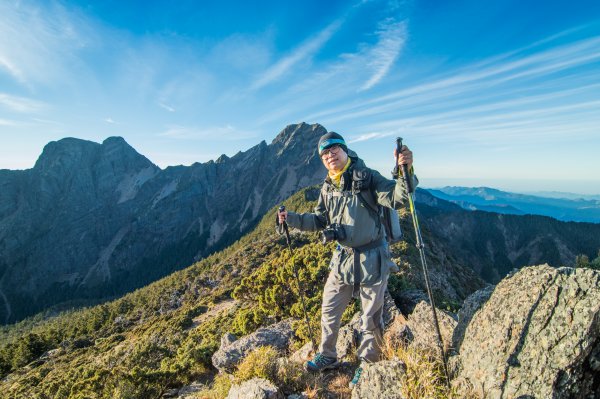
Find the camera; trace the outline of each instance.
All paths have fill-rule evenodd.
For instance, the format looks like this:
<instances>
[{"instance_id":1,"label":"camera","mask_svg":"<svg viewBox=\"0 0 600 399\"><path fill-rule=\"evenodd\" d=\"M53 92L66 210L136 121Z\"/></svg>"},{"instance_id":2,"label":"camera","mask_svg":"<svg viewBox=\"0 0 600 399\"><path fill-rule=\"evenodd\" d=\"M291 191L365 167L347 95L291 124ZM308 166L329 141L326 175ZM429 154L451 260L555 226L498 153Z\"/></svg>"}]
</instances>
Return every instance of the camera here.
<instances>
[{"instance_id":1,"label":"camera","mask_svg":"<svg viewBox=\"0 0 600 399\"><path fill-rule=\"evenodd\" d=\"M324 244L334 240L341 241L346 238L346 234L344 228L341 224L337 223L331 224L321 232L321 242Z\"/></svg>"}]
</instances>

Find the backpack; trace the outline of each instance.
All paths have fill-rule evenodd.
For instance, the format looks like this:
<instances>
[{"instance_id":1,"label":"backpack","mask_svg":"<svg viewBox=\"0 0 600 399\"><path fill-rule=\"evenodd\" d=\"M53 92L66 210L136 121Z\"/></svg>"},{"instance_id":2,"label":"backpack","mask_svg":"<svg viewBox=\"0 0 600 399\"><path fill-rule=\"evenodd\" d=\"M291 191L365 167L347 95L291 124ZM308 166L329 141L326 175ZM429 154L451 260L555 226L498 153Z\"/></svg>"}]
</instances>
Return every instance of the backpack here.
<instances>
[{"instance_id":1,"label":"backpack","mask_svg":"<svg viewBox=\"0 0 600 399\"><path fill-rule=\"evenodd\" d=\"M403 239L403 235L398 214L395 209L378 204L371 185L372 181L371 173L369 169L354 169L352 173L352 192L358 196L364 206L377 216L384 227L385 231L386 239L389 244L397 243Z\"/></svg>"}]
</instances>

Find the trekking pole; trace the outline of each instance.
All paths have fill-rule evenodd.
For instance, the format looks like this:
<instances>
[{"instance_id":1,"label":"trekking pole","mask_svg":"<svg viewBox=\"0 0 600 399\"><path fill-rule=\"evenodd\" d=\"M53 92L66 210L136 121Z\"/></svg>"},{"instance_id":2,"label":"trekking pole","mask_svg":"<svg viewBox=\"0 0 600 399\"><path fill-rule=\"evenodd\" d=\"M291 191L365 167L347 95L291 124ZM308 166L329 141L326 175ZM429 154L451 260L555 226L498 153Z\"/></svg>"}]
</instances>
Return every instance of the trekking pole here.
<instances>
[{"instance_id":1,"label":"trekking pole","mask_svg":"<svg viewBox=\"0 0 600 399\"><path fill-rule=\"evenodd\" d=\"M435 304L431 289L424 249L424 245L417 216L414 203L414 193L415 189L406 164L402 164L402 177L407 189L409 205L416 236L416 245L419 250L426 287L432 310L433 318L437 336L437 342L440 354L443 361L444 371L446 379L446 385L450 388L450 381L447 362L446 358ZM396 161L396 165L393 174L398 177L398 160L402 147L402 138L398 137L396 141L397 146Z\"/></svg>"},{"instance_id":2,"label":"trekking pole","mask_svg":"<svg viewBox=\"0 0 600 399\"><path fill-rule=\"evenodd\" d=\"M293 257L293 253L289 231L289 229L286 220L283 221L283 226L285 233L288 246L290 252L290 256L292 260L292 266L297 285L300 298L306 322L308 329L312 347L314 353L318 352L311 326L310 322L306 308L304 296L301 285L298 273ZM280 206L279 213L285 211L285 206ZM279 219L276 220L279 221Z\"/></svg>"}]
</instances>

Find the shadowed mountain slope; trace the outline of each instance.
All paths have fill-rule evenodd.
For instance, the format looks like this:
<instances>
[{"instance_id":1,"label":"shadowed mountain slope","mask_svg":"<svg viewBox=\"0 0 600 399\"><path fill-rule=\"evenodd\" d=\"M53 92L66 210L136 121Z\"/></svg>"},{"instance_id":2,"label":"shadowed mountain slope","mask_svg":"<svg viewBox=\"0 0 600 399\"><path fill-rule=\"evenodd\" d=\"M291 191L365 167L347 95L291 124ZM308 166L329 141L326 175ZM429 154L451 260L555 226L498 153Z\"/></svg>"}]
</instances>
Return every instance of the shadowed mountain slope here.
<instances>
[{"instance_id":1,"label":"shadowed mountain slope","mask_svg":"<svg viewBox=\"0 0 600 399\"><path fill-rule=\"evenodd\" d=\"M83 304L122 294L149 283L229 245L251 229L268 209L299 189L316 183L323 178L325 171L316 153L316 141L326 130L322 126L301 124L287 126L268 146L264 141L248 150L231 157L222 156L215 162L172 167L162 170L137 152L120 137L107 138L102 144L71 138L49 143L32 169L18 171L0 170L0 323L14 322L58 303Z\"/></svg>"}]
</instances>

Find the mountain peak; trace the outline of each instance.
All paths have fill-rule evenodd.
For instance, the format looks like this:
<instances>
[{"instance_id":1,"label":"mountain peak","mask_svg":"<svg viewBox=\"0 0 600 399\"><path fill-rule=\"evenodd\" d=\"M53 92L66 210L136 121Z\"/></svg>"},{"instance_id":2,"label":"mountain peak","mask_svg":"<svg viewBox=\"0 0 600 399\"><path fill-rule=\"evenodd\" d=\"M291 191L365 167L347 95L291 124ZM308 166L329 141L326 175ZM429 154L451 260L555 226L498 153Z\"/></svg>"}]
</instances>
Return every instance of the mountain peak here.
<instances>
[{"instance_id":1,"label":"mountain peak","mask_svg":"<svg viewBox=\"0 0 600 399\"><path fill-rule=\"evenodd\" d=\"M291 140L300 136L309 135L317 136L319 137L328 131L321 125L317 123L310 125L304 122L299 123L287 125L275 138L271 144L283 143L287 143Z\"/></svg>"},{"instance_id":2,"label":"mountain peak","mask_svg":"<svg viewBox=\"0 0 600 399\"><path fill-rule=\"evenodd\" d=\"M40 169L45 170L60 165L67 167L76 164L99 148L99 144L91 141L79 139L71 137L67 137L59 140L49 142L44 148L33 169Z\"/></svg>"},{"instance_id":3,"label":"mountain peak","mask_svg":"<svg viewBox=\"0 0 600 399\"><path fill-rule=\"evenodd\" d=\"M304 122L296 124L291 124L285 127L274 139L271 144L276 149L279 154L286 150L293 149L298 149L302 148L305 152L308 147L313 147L316 152L318 140L323 134L327 133L327 130L321 125L316 123L311 125Z\"/></svg>"},{"instance_id":4,"label":"mountain peak","mask_svg":"<svg viewBox=\"0 0 600 399\"><path fill-rule=\"evenodd\" d=\"M130 145L126 142L124 138L119 136L113 136L106 138L102 143L102 145L111 146L125 146L130 147Z\"/></svg>"}]
</instances>

